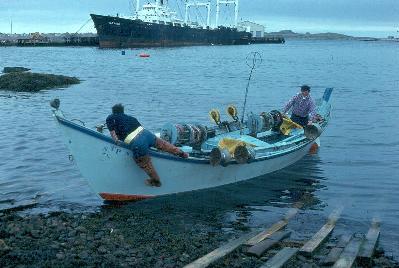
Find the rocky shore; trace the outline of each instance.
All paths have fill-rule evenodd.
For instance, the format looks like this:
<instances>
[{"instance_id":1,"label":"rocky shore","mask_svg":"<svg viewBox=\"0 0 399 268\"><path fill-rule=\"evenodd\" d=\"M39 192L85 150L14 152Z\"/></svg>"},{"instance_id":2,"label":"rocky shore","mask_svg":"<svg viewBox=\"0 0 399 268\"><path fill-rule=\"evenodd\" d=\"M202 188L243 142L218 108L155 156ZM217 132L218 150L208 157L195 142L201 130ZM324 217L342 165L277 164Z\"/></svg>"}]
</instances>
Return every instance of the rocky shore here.
<instances>
[{"instance_id":1,"label":"rocky shore","mask_svg":"<svg viewBox=\"0 0 399 268\"><path fill-rule=\"evenodd\" d=\"M37 92L44 89L58 88L80 83L79 78L60 75L38 73L34 73L28 72L30 69L22 67L5 67L3 71L6 74L0 75L0 90L3 90L19 92Z\"/></svg>"},{"instance_id":2,"label":"rocky shore","mask_svg":"<svg viewBox=\"0 0 399 268\"><path fill-rule=\"evenodd\" d=\"M201 199L196 206L186 205L182 200L162 199L152 200L118 206L105 206L96 212L84 213L52 212L48 214L26 214L22 215L12 212L0 214L0 267L145 267L181 267L208 253L224 244L230 239L238 237L250 231L245 225L236 221L225 221L225 210L220 208L227 207L223 200L211 206L201 206ZM259 267L268 259L267 255L260 258L247 256L244 252L241 247L210 267ZM376 267L394 267L399 264L380 253L374 261ZM318 267L317 262L299 256L289 267ZM194 201L186 197L188 205Z\"/></svg>"},{"instance_id":3,"label":"rocky shore","mask_svg":"<svg viewBox=\"0 0 399 268\"><path fill-rule=\"evenodd\" d=\"M99 267L119 266L140 267L180 267L194 259L209 252L228 239L230 235L223 232L218 220L213 217L213 212L209 217L195 213L187 214L181 212L175 213L174 208L166 204L157 208L149 208L147 204L142 203L142 206L130 205L118 208L105 208L95 213L77 213L55 212L45 215L20 216L15 213L0 215L0 267L75 267L80 266Z\"/></svg>"}]
</instances>

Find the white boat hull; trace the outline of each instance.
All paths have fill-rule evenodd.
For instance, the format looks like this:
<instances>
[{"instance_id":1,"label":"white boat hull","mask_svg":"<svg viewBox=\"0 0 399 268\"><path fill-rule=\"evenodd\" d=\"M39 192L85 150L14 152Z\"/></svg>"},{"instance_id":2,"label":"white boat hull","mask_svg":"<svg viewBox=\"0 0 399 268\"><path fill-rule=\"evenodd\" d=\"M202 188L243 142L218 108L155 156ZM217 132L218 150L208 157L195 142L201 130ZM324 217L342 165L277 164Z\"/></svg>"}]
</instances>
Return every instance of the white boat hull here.
<instances>
[{"instance_id":1,"label":"white boat hull","mask_svg":"<svg viewBox=\"0 0 399 268\"><path fill-rule=\"evenodd\" d=\"M148 177L144 171L137 166L133 160L131 151L126 147L115 145L111 138L58 117L55 117L66 137L66 143L81 173L88 181L93 190L105 200L136 200L156 196L214 187L241 181L267 174L286 167L296 162L306 155L314 142L306 143L293 150L269 158L256 161L246 164L232 164L226 167L220 166L211 166L209 162L197 159L180 159L173 156L168 156L153 152L152 157L153 163L161 178L162 187L149 187L144 182Z\"/></svg>"}]
</instances>

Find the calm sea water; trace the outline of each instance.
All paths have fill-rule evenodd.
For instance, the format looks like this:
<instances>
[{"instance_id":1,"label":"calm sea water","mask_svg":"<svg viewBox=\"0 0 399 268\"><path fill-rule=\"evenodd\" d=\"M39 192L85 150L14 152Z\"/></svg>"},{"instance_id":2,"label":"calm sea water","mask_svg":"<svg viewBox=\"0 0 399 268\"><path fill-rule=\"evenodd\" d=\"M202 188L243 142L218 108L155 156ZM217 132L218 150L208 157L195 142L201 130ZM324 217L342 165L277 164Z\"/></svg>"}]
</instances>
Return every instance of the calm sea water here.
<instances>
[{"instance_id":1,"label":"calm sea water","mask_svg":"<svg viewBox=\"0 0 399 268\"><path fill-rule=\"evenodd\" d=\"M344 210L339 224L343 228L366 231L373 216L382 220L382 244L389 254L399 257L399 128L397 123L399 91L399 43L378 42L326 41L289 41L284 45L223 46L127 50L123 57L120 50L102 50L94 48L0 48L0 66L25 66L36 72L61 74L80 77L84 82L69 88L45 91L35 94L0 92L0 206L8 206L13 199L16 203L37 197L43 209L75 208L82 209L95 208L103 204L90 189L74 164L67 159L69 154L55 125L48 103L54 97L61 98L61 107L67 117L79 119L91 127L104 121L114 103L123 102L128 113L136 115L145 127L155 130L167 122L190 122L209 123L208 111L214 107L224 111L228 104L235 104L241 109L249 71L244 59L252 51L261 52L264 62L255 70L250 86L247 110L258 113L281 107L305 83L311 85L313 97L320 97L325 87L334 87L332 120L321 141L322 147L317 156L309 156L295 165L282 171L234 186L194 193L198 199L207 199L206 195L219 195L254 209L246 224L253 226L276 219L284 210L272 208L295 201L298 195L305 195L313 201L309 215L326 215L335 207L343 204ZM141 51L151 54L151 58L143 59L137 56ZM295 193L300 188L306 190Z\"/></svg>"}]
</instances>

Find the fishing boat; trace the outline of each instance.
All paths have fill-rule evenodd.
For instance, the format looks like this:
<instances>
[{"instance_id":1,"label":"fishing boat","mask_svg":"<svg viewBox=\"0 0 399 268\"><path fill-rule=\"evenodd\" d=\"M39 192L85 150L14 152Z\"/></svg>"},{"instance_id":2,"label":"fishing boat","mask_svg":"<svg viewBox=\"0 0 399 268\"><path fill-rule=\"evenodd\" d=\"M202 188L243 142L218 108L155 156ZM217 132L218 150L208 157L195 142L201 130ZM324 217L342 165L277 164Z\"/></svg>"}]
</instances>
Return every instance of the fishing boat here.
<instances>
[{"instance_id":1,"label":"fishing boat","mask_svg":"<svg viewBox=\"0 0 399 268\"><path fill-rule=\"evenodd\" d=\"M216 110L211 110L210 115L215 124L211 126L206 126L195 124L166 124L157 136L177 146L190 155L187 159L179 158L152 148L150 152L154 165L162 181L162 187L151 187L146 185L145 181L148 177L144 171L138 167L132 159L133 155L127 144L122 143L116 144L108 134L103 133L103 128L99 127L91 129L66 118L60 109L60 104L59 100L52 101L53 113L59 127L64 135L66 144L81 173L88 181L94 192L104 199L111 201L116 200L121 201L146 199L151 197L220 186L245 180L267 174L286 167L296 162L306 155L313 146L318 143L319 137L327 126L330 118L332 88L326 88L323 97L316 101L319 122L304 128L293 123L284 115L276 110L259 114L249 113L246 120L240 120L237 115L237 109L233 106L229 106L227 111L232 120L220 122L220 113Z\"/></svg>"}]
</instances>

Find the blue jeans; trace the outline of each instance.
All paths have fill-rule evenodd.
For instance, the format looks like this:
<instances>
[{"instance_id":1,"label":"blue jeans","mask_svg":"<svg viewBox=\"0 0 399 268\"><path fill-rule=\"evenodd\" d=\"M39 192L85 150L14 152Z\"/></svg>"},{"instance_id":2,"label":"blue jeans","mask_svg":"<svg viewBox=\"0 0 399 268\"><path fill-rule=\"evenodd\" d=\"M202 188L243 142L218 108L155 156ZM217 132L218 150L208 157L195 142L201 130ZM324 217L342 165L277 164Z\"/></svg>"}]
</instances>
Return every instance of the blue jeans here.
<instances>
[{"instance_id":1,"label":"blue jeans","mask_svg":"<svg viewBox=\"0 0 399 268\"><path fill-rule=\"evenodd\" d=\"M142 157L149 154L149 148L155 146L156 138L156 136L148 130L144 129L133 139L129 145L129 146L133 153L135 159Z\"/></svg>"},{"instance_id":2,"label":"blue jeans","mask_svg":"<svg viewBox=\"0 0 399 268\"><path fill-rule=\"evenodd\" d=\"M296 123L302 126L303 127L307 125L309 120L309 116L305 117L298 116L294 114L291 115L291 120Z\"/></svg>"}]
</instances>

